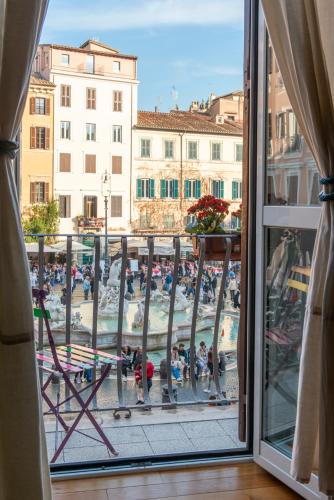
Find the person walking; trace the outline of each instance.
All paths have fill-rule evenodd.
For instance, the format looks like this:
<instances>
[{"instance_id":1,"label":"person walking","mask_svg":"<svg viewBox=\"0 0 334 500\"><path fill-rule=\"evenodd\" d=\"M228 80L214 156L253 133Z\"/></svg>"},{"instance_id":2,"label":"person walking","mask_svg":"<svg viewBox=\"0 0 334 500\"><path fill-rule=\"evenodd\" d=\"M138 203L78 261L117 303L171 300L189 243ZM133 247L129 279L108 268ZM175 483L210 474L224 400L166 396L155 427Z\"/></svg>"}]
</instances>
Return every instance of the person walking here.
<instances>
[{"instance_id":1,"label":"person walking","mask_svg":"<svg viewBox=\"0 0 334 500\"><path fill-rule=\"evenodd\" d=\"M173 377L176 379L177 383L182 383L181 372L182 363L180 361L177 346L173 346L171 354L171 369Z\"/></svg>"},{"instance_id":2,"label":"person walking","mask_svg":"<svg viewBox=\"0 0 334 500\"><path fill-rule=\"evenodd\" d=\"M203 390L206 393L211 393L211 386L213 378L213 350L211 346L207 354L207 367L209 371L209 375L208 388Z\"/></svg>"},{"instance_id":3,"label":"person walking","mask_svg":"<svg viewBox=\"0 0 334 500\"><path fill-rule=\"evenodd\" d=\"M123 382L127 382L128 369L132 368L131 367L131 350L129 346L124 346L123 345L121 354L122 360L122 370Z\"/></svg>"},{"instance_id":4,"label":"person walking","mask_svg":"<svg viewBox=\"0 0 334 500\"><path fill-rule=\"evenodd\" d=\"M204 371L205 374L208 368L207 366L208 356L206 345L204 341L200 341L200 346L196 354L197 359L196 360L197 371L196 376L197 374L197 379L201 376Z\"/></svg>"},{"instance_id":5,"label":"person walking","mask_svg":"<svg viewBox=\"0 0 334 500\"><path fill-rule=\"evenodd\" d=\"M183 366L183 379L187 381L187 376L190 369L190 349L186 350L184 344L180 342L179 346L178 351L179 358Z\"/></svg>"},{"instance_id":6,"label":"person walking","mask_svg":"<svg viewBox=\"0 0 334 500\"><path fill-rule=\"evenodd\" d=\"M131 298L133 297L135 293L134 290L133 285L134 279L133 274L130 270L127 275L127 293L130 294Z\"/></svg>"},{"instance_id":7,"label":"person walking","mask_svg":"<svg viewBox=\"0 0 334 500\"><path fill-rule=\"evenodd\" d=\"M90 278L87 276L86 276L83 282L84 300L88 300L91 283L90 282Z\"/></svg>"},{"instance_id":8,"label":"person walking","mask_svg":"<svg viewBox=\"0 0 334 500\"><path fill-rule=\"evenodd\" d=\"M135 382L137 390L137 401L135 405L144 404L144 393L142 375L142 363L138 363L136 367L135 372ZM152 362L146 357L147 361L146 362L147 387L149 393L152 386L152 381L154 373L154 366Z\"/></svg>"}]
</instances>

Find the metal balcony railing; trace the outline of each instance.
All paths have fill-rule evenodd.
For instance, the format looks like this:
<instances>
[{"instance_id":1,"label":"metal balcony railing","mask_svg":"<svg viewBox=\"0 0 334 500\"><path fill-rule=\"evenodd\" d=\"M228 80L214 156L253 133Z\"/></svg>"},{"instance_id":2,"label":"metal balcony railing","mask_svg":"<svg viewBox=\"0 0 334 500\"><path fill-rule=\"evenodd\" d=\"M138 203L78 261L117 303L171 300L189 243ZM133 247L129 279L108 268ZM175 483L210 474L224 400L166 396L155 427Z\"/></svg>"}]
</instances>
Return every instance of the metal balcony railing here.
<instances>
[{"instance_id":1,"label":"metal balcony railing","mask_svg":"<svg viewBox=\"0 0 334 500\"><path fill-rule=\"evenodd\" d=\"M144 404L142 408L194 405L212 403L212 399L199 395L196 356L196 344L198 313L201 306L200 301L203 276L205 272L206 248L209 240L217 235L196 236L199 253L196 272L196 283L192 305L189 343L190 347L189 368L190 379L189 383L191 396L184 400L176 400L174 396L172 372L172 353L174 318L178 279L178 270L181 263L181 247L187 240L189 249L189 235L172 235L160 234L122 235L108 234L108 247L113 246L115 254L121 259L119 277L119 298L117 322L116 349L117 356L122 356L125 297L129 250L131 243L136 237L147 248L146 255L141 258L145 259L146 285L144 297L144 315L142 325L141 345L142 349L142 369ZM160 247L163 241L170 250L169 257L173 263L173 276L170 293L165 351L166 367L166 380L169 401L158 403L150 400L146 368L148 349L149 325L149 317L151 305L153 273L155 252L155 244L159 242ZM72 264L76 240L83 241L90 238L94 240L93 268L95 273L93 296L93 312L91 320L91 341L89 347L102 349L98 344L98 321L100 294L103 275L101 268L102 257L101 240L105 243L105 236L86 234L58 234L50 235L42 234L34 235L30 234L24 236L38 240L38 287L43 288L45 284L44 267L46 242L54 238L66 240L66 255L67 270ZM212 339L213 387L216 404L227 404L231 402L237 402L239 398L227 397L221 386L219 367L218 345L220 337L221 315L224 308L224 297L233 242L237 235L232 233L218 236L225 241L226 253L223 261L211 265L221 266L220 285L216 295ZM111 411L138 407L127 403L124 398L122 379L122 362L118 360L116 369L117 403L110 406L99 407L98 401L94 402L94 407L100 411ZM72 293L66 293L64 336L65 345L72 343ZM36 343L38 350L45 348L44 341L43 320L39 317L38 332ZM67 291L72 290L71 273L67 271L64 286ZM68 406L66 412L75 413L79 411Z\"/></svg>"}]
</instances>

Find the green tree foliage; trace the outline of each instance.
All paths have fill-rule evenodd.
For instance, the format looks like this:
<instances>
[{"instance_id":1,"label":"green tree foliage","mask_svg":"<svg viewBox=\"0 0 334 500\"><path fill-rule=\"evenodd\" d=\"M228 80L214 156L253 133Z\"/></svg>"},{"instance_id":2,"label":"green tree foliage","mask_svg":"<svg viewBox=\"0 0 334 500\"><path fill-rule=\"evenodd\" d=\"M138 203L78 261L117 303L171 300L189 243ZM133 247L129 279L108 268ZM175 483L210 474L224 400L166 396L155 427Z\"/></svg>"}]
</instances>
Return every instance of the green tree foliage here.
<instances>
[{"instance_id":1,"label":"green tree foliage","mask_svg":"<svg viewBox=\"0 0 334 500\"><path fill-rule=\"evenodd\" d=\"M53 200L46 203L40 204L33 204L27 213L22 216L22 224L24 233L35 234L54 234L58 233L59 227L59 208L58 201ZM36 241L36 238L26 237L26 241ZM47 238L45 242L51 242L55 238Z\"/></svg>"}]
</instances>

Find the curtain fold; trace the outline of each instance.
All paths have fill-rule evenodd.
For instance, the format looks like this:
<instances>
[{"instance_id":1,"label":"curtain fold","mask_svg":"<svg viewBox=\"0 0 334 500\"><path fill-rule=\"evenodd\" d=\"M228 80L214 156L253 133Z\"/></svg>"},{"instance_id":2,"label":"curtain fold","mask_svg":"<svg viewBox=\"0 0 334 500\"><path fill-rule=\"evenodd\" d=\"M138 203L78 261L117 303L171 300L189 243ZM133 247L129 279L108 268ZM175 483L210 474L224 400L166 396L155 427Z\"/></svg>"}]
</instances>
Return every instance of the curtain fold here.
<instances>
[{"instance_id":1,"label":"curtain fold","mask_svg":"<svg viewBox=\"0 0 334 500\"><path fill-rule=\"evenodd\" d=\"M296 427L293 448L291 473L299 482L309 482L312 470L318 473L320 491L328 495L334 495L334 309L334 200L324 201L313 254L312 268L304 322L298 393ZM334 114L333 107L334 85L334 0L262 0L268 30L287 93L303 134L313 154L321 177L330 178L334 176ZM324 185L324 190L328 193L334 190L333 184Z\"/></svg>"},{"instance_id":2,"label":"curtain fold","mask_svg":"<svg viewBox=\"0 0 334 500\"><path fill-rule=\"evenodd\" d=\"M34 334L31 301L31 288L26 254L20 220L20 215L13 170L13 162L5 151L6 147L2 141L14 141L18 133L25 103L32 64L48 4L48 0L0 0L0 180L0 500L45 500L52 499L40 396L40 391L35 356Z\"/></svg>"}]
</instances>

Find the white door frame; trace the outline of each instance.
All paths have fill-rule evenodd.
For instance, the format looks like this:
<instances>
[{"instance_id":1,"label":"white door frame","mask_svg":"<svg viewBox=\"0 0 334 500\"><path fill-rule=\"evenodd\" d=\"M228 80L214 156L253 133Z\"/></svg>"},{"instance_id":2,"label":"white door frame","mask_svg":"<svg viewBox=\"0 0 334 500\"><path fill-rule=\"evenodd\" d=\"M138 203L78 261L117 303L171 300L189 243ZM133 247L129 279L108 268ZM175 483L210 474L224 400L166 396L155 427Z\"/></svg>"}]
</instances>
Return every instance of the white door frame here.
<instances>
[{"instance_id":1,"label":"white door frame","mask_svg":"<svg viewBox=\"0 0 334 500\"><path fill-rule=\"evenodd\" d=\"M254 343L255 351L254 365L255 369L254 378L254 461L305 498L311 500L329 498L318 491L317 480L316 476L312 476L311 482L306 485L297 482L289 474L291 460L262 439L263 384L264 376L263 351L264 286L265 252L265 227L291 227L309 229L316 229L320 216L320 207L270 206L264 206L265 186L265 167L266 135L265 131L266 79L266 50L266 32L263 12L260 5L259 14L258 41L258 72L257 119L257 164L256 227L256 267L254 275L261 278L256 280L255 289L255 339Z\"/></svg>"}]
</instances>

